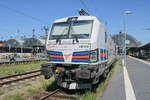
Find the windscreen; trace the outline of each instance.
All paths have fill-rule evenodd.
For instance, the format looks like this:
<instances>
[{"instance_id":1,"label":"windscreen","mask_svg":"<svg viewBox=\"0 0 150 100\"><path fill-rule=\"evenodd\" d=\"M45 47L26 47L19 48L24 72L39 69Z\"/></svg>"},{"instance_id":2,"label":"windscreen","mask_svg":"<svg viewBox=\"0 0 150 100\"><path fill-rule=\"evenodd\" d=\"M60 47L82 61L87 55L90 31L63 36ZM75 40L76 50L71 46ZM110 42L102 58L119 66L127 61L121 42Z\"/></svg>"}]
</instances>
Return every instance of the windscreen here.
<instances>
[{"instance_id":1,"label":"windscreen","mask_svg":"<svg viewBox=\"0 0 150 100\"><path fill-rule=\"evenodd\" d=\"M50 39L62 39L67 38L65 39L70 38L90 38L90 37L92 30L92 25L93 21L91 20L85 20L83 21L76 21L68 22L54 23L52 29L50 36Z\"/></svg>"},{"instance_id":2,"label":"windscreen","mask_svg":"<svg viewBox=\"0 0 150 100\"><path fill-rule=\"evenodd\" d=\"M75 21L77 22L73 22L71 26L70 31L71 38L89 38L91 34L92 25L92 21Z\"/></svg>"},{"instance_id":3,"label":"windscreen","mask_svg":"<svg viewBox=\"0 0 150 100\"><path fill-rule=\"evenodd\" d=\"M62 23L56 23L53 25L52 32L51 31L50 39L64 38L67 38L69 26L69 23L65 22L60 22Z\"/></svg>"}]
</instances>

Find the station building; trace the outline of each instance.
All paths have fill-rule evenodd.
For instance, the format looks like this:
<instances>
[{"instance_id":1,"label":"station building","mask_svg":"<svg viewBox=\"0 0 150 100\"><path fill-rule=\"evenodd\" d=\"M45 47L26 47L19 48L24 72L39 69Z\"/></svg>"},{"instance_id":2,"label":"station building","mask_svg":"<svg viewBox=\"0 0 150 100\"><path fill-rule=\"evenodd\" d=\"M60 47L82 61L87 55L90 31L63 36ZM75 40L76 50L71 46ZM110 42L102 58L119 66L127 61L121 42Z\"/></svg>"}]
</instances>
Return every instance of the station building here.
<instances>
[{"instance_id":1,"label":"station building","mask_svg":"<svg viewBox=\"0 0 150 100\"><path fill-rule=\"evenodd\" d=\"M26 54L30 55L28 54L32 55L31 54L33 55L41 53L44 53L45 49L45 37L41 36L39 39L35 38L22 38L17 40L15 39L10 39L3 43L0 43L0 54L1 56L5 54L7 55L11 53L12 54L16 53L19 54Z\"/></svg>"},{"instance_id":2,"label":"station building","mask_svg":"<svg viewBox=\"0 0 150 100\"><path fill-rule=\"evenodd\" d=\"M129 49L128 49L127 53L132 56L137 57L143 59L148 59L150 62L150 42L146 44L139 47L133 47Z\"/></svg>"},{"instance_id":3,"label":"station building","mask_svg":"<svg viewBox=\"0 0 150 100\"><path fill-rule=\"evenodd\" d=\"M113 36L112 37L117 46L118 50L119 55L121 52L122 54L125 49L125 34L121 32L120 32L116 34L111 35ZM141 43L132 36L128 34L126 34L126 47L127 51L129 48L136 47L140 47L141 45Z\"/></svg>"}]
</instances>

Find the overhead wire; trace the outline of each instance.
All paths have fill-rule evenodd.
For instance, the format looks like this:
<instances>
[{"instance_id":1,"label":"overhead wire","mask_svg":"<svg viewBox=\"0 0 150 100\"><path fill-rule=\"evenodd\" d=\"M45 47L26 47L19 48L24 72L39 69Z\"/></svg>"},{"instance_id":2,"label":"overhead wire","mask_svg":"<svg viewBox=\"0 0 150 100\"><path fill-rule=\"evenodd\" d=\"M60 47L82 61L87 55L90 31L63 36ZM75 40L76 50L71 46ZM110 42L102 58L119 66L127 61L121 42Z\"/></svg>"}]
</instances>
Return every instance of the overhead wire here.
<instances>
[{"instance_id":1,"label":"overhead wire","mask_svg":"<svg viewBox=\"0 0 150 100\"><path fill-rule=\"evenodd\" d=\"M90 13L90 11L88 7L84 2L83 0L79 0L80 2L89 13Z\"/></svg>"},{"instance_id":2,"label":"overhead wire","mask_svg":"<svg viewBox=\"0 0 150 100\"><path fill-rule=\"evenodd\" d=\"M79 0L80 2L89 13L91 13L92 10L90 9L89 8L85 3L83 0ZM108 22L106 21L105 20L104 23L108 30ZM100 21L104 21L103 20L101 19L97 16ZM95 6L94 7L94 3L93 6L94 10L96 10ZM91 1L92 1L93 0L91 0ZM92 4L92 3L91 2L91 4ZM96 11L96 12L97 12L98 11Z\"/></svg>"},{"instance_id":3,"label":"overhead wire","mask_svg":"<svg viewBox=\"0 0 150 100\"><path fill-rule=\"evenodd\" d=\"M9 7L3 4L0 4L0 8L1 7L5 8L13 12L21 15L29 18L33 20L37 21L41 23L47 24L49 24L44 21L40 19L30 15L23 12Z\"/></svg>"}]
</instances>

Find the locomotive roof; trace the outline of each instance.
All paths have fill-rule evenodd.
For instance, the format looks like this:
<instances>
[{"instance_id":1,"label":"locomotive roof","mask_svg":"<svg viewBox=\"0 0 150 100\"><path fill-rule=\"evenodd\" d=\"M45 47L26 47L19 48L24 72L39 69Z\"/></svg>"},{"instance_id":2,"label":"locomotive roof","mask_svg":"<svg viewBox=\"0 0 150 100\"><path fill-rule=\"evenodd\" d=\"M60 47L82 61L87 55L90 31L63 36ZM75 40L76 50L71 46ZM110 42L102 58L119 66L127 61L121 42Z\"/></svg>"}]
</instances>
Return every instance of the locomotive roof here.
<instances>
[{"instance_id":1,"label":"locomotive roof","mask_svg":"<svg viewBox=\"0 0 150 100\"><path fill-rule=\"evenodd\" d=\"M69 17L61 18L54 21L54 23L61 22L65 22L69 19L67 18L77 17L77 20L93 20L98 19L94 16L71 16Z\"/></svg>"}]
</instances>

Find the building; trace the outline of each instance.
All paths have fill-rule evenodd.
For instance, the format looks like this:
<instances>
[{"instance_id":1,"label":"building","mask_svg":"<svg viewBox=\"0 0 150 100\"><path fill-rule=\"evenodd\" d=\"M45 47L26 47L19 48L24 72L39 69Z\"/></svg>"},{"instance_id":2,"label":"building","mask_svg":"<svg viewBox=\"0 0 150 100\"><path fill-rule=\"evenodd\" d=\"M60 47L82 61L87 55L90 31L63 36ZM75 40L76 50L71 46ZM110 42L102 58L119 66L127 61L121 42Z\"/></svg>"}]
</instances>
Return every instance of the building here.
<instances>
[{"instance_id":1,"label":"building","mask_svg":"<svg viewBox=\"0 0 150 100\"><path fill-rule=\"evenodd\" d=\"M5 42L0 44L0 53L34 53L32 54L36 53L40 53L44 52L45 48L45 38L41 37L43 38L40 37L39 39L35 38L22 38L18 40L14 39L10 39Z\"/></svg>"},{"instance_id":2,"label":"building","mask_svg":"<svg viewBox=\"0 0 150 100\"><path fill-rule=\"evenodd\" d=\"M118 53L123 53L123 52L125 48L124 49L125 45L125 34L121 32L117 34L113 34L112 37L118 48ZM138 47L142 44L138 41L132 36L128 34L126 34L126 49L128 49L132 47Z\"/></svg>"},{"instance_id":3,"label":"building","mask_svg":"<svg viewBox=\"0 0 150 100\"><path fill-rule=\"evenodd\" d=\"M133 47L129 49L128 49L127 53L132 56L133 56L144 59L150 59L150 42L146 44L139 47Z\"/></svg>"}]
</instances>

